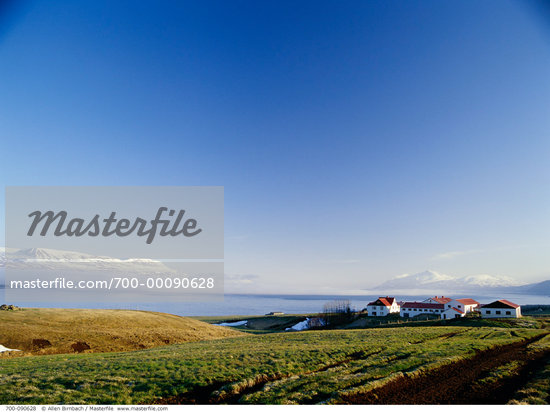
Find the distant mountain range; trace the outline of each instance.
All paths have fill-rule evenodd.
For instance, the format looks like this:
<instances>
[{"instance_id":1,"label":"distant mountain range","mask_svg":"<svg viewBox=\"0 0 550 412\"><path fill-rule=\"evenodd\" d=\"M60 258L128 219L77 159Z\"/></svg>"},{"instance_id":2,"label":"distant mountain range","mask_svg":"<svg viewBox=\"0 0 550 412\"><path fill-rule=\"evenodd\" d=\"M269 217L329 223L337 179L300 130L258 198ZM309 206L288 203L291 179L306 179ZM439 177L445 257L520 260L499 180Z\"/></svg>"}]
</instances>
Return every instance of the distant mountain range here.
<instances>
[{"instance_id":1,"label":"distant mountain range","mask_svg":"<svg viewBox=\"0 0 550 412\"><path fill-rule=\"evenodd\" d=\"M478 294L482 292L488 294L517 294L550 296L550 280L528 284L523 284L507 277L484 274L457 277L429 270L420 273L399 275L365 291L375 294L433 295L442 294ZM56 250L41 248L23 249L17 250L0 248L0 284L3 283L3 271L7 263L5 252L8 253L10 266L29 269L35 267L45 268L50 270L59 268L71 261L71 270L85 272L93 268L94 271L107 273L116 272L124 272L136 275L167 274L173 273L174 269L157 260L145 259L119 259L102 256L95 256L77 252Z\"/></svg>"},{"instance_id":2,"label":"distant mountain range","mask_svg":"<svg viewBox=\"0 0 550 412\"><path fill-rule=\"evenodd\" d=\"M169 274L175 271L160 261L148 259L120 259L101 256L95 256L78 252L55 250L42 248L22 249L10 249L0 248L0 271L4 269L8 264L10 268L21 269L29 269L38 268L52 270L61 270L67 268L68 263L70 263L70 270L78 272L88 272L92 270L95 272L114 273L122 272L134 275ZM0 283L3 283L1 278Z\"/></svg>"},{"instance_id":3,"label":"distant mountain range","mask_svg":"<svg viewBox=\"0 0 550 412\"><path fill-rule=\"evenodd\" d=\"M397 276L367 290L372 291L396 294L397 293L411 294L468 293L479 293L480 291L494 293L515 293L539 295L550 295L550 280L531 284L523 284L507 277L489 275L485 274L457 277L428 270L417 274L405 274Z\"/></svg>"},{"instance_id":4,"label":"distant mountain range","mask_svg":"<svg viewBox=\"0 0 550 412\"><path fill-rule=\"evenodd\" d=\"M517 288L517 293L529 294L534 295L543 295L550 296L550 280L540 282L531 284L523 285Z\"/></svg>"}]
</instances>

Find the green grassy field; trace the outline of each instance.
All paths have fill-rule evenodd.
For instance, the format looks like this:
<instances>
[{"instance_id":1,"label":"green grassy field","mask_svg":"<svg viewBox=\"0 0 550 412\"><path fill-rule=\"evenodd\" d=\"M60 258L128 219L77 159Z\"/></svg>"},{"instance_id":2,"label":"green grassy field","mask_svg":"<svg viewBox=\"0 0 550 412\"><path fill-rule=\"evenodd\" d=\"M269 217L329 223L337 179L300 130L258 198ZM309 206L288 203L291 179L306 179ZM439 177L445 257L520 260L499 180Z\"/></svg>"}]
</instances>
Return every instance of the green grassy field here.
<instances>
[{"instance_id":1,"label":"green grassy field","mask_svg":"<svg viewBox=\"0 0 550 412\"><path fill-rule=\"evenodd\" d=\"M540 371L534 376L532 380L515 394L513 398L508 404L525 405L548 405L550 402L550 361L548 361Z\"/></svg>"},{"instance_id":2,"label":"green grassy field","mask_svg":"<svg viewBox=\"0 0 550 412\"><path fill-rule=\"evenodd\" d=\"M540 329L446 326L442 327L387 328L360 330L342 330L263 334L166 346L147 350L121 353L101 353L73 355L57 355L7 359L0 359L0 403L54 403L164 403L177 402L218 403L231 402L254 403L337 403L342 394L374 387L397 375L417 373L474 356L480 351L538 336L546 332Z\"/></svg>"},{"instance_id":3,"label":"green grassy field","mask_svg":"<svg viewBox=\"0 0 550 412\"><path fill-rule=\"evenodd\" d=\"M544 405L548 405L550 402L550 357L548 357L537 369L532 372L530 378L514 395L508 404L521 404ZM540 342L540 345L550 345L550 335Z\"/></svg>"},{"instance_id":4,"label":"green grassy field","mask_svg":"<svg viewBox=\"0 0 550 412\"><path fill-rule=\"evenodd\" d=\"M543 318L536 318L532 317L491 319L476 317L467 317L443 320L439 318L433 319L428 319L417 317L406 319L396 316L387 316L383 318L370 317L364 318L360 318L348 325L342 326L345 328L372 328L376 327L381 328L388 327L392 328L403 327L451 326L480 327L517 328L533 328L537 329L546 327L546 320Z\"/></svg>"}]
</instances>

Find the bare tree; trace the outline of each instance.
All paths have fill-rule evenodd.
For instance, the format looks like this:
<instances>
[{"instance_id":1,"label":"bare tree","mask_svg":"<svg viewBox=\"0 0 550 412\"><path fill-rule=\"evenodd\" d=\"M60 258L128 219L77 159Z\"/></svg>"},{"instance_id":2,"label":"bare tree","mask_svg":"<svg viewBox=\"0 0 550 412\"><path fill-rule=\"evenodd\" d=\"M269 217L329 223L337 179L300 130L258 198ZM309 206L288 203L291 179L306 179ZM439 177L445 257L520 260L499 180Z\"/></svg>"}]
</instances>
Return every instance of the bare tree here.
<instances>
[{"instance_id":1,"label":"bare tree","mask_svg":"<svg viewBox=\"0 0 550 412\"><path fill-rule=\"evenodd\" d=\"M354 313L351 308L350 301L348 300L334 300L336 301L329 302L324 305L322 314L320 316L323 321L324 325L329 326L334 326L343 324L349 322L353 319Z\"/></svg>"}]
</instances>

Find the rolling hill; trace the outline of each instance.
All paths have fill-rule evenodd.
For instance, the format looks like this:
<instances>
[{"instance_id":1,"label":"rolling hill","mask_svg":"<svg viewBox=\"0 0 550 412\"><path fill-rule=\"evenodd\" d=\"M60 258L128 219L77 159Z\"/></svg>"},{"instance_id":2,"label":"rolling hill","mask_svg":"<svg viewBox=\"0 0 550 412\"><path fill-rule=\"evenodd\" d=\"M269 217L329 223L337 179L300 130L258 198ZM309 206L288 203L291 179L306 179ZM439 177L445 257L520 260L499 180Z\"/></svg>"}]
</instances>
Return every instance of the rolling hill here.
<instances>
[{"instance_id":1,"label":"rolling hill","mask_svg":"<svg viewBox=\"0 0 550 412\"><path fill-rule=\"evenodd\" d=\"M212 325L193 319L162 313L126 310L80 309L36 309L26 308L15 311L0 311L0 344L12 349L18 349L23 351L2 356L15 356L23 354L51 354L85 352L112 352L145 349L172 344L239 336L240 332L228 328Z\"/></svg>"}]
</instances>

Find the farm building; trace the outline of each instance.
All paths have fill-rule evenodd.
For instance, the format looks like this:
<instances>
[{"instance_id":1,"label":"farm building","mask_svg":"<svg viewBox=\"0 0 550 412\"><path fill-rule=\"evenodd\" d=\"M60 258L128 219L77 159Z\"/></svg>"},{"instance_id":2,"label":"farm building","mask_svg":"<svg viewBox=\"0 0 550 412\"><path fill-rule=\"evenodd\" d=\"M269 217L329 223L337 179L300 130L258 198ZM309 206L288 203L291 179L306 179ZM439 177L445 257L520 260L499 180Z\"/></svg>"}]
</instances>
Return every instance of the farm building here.
<instances>
[{"instance_id":1,"label":"farm building","mask_svg":"<svg viewBox=\"0 0 550 412\"><path fill-rule=\"evenodd\" d=\"M464 317L466 313L462 310L459 309L455 307L448 307L448 308L444 310L441 314L441 319L450 319Z\"/></svg>"},{"instance_id":2,"label":"farm building","mask_svg":"<svg viewBox=\"0 0 550 412\"><path fill-rule=\"evenodd\" d=\"M445 309L453 308L457 308L461 310L466 313L473 311L479 307L479 302L469 298L455 299L449 297L443 296L434 296L436 297L426 299L422 302L429 303L435 303L444 304Z\"/></svg>"},{"instance_id":3,"label":"farm building","mask_svg":"<svg viewBox=\"0 0 550 412\"><path fill-rule=\"evenodd\" d=\"M367 306L368 316L386 316L391 313L399 313L400 308L396 301L394 297L380 297L376 301L370 302Z\"/></svg>"},{"instance_id":4,"label":"farm building","mask_svg":"<svg viewBox=\"0 0 550 412\"><path fill-rule=\"evenodd\" d=\"M493 302L482 306L480 310L482 318L502 318L504 317L517 318L521 317L521 310L520 306L514 303L507 300L502 299Z\"/></svg>"},{"instance_id":5,"label":"farm building","mask_svg":"<svg viewBox=\"0 0 550 412\"><path fill-rule=\"evenodd\" d=\"M435 296L435 297L424 300L423 302L428 303L432 303L445 304L453 300L453 299L448 297L442 296Z\"/></svg>"},{"instance_id":6,"label":"farm building","mask_svg":"<svg viewBox=\"0 0 550 412\"><path fill-rule=\"evenodd\" d=\"M445 309L455 308L459 310L465 314L474 311L478 309L480 304L473 299L467 298L461 299L453 299L445 303Z\"/></svg>"},{"instance_id":7,"label":"farm building","mask_svg":"<svg viewBox=\"0 0 550 412\"><path fill-rule=\"evenodd\" d=\"M401 307L400 315L407 318L412 317L423 314L441 314L444 310L444 305L440 303L418 302L405 302Z\"/></svg>"},{"instance_id":8,"label":"farm building","mask_svg":"<svg viewBox=\"0 0 550 412\"><path fill-rule=\"evenodd\" d=\"M467 313L472 312L478 309L480 304L473 299L468 298L456 299L444 296L435 296L435 297L426 299L423 303L436 303L444 305L444 310L436 313L440 313L441 319L449 319L453 318L462 317L466 315Z\"/></svg>"}]
</instances>

